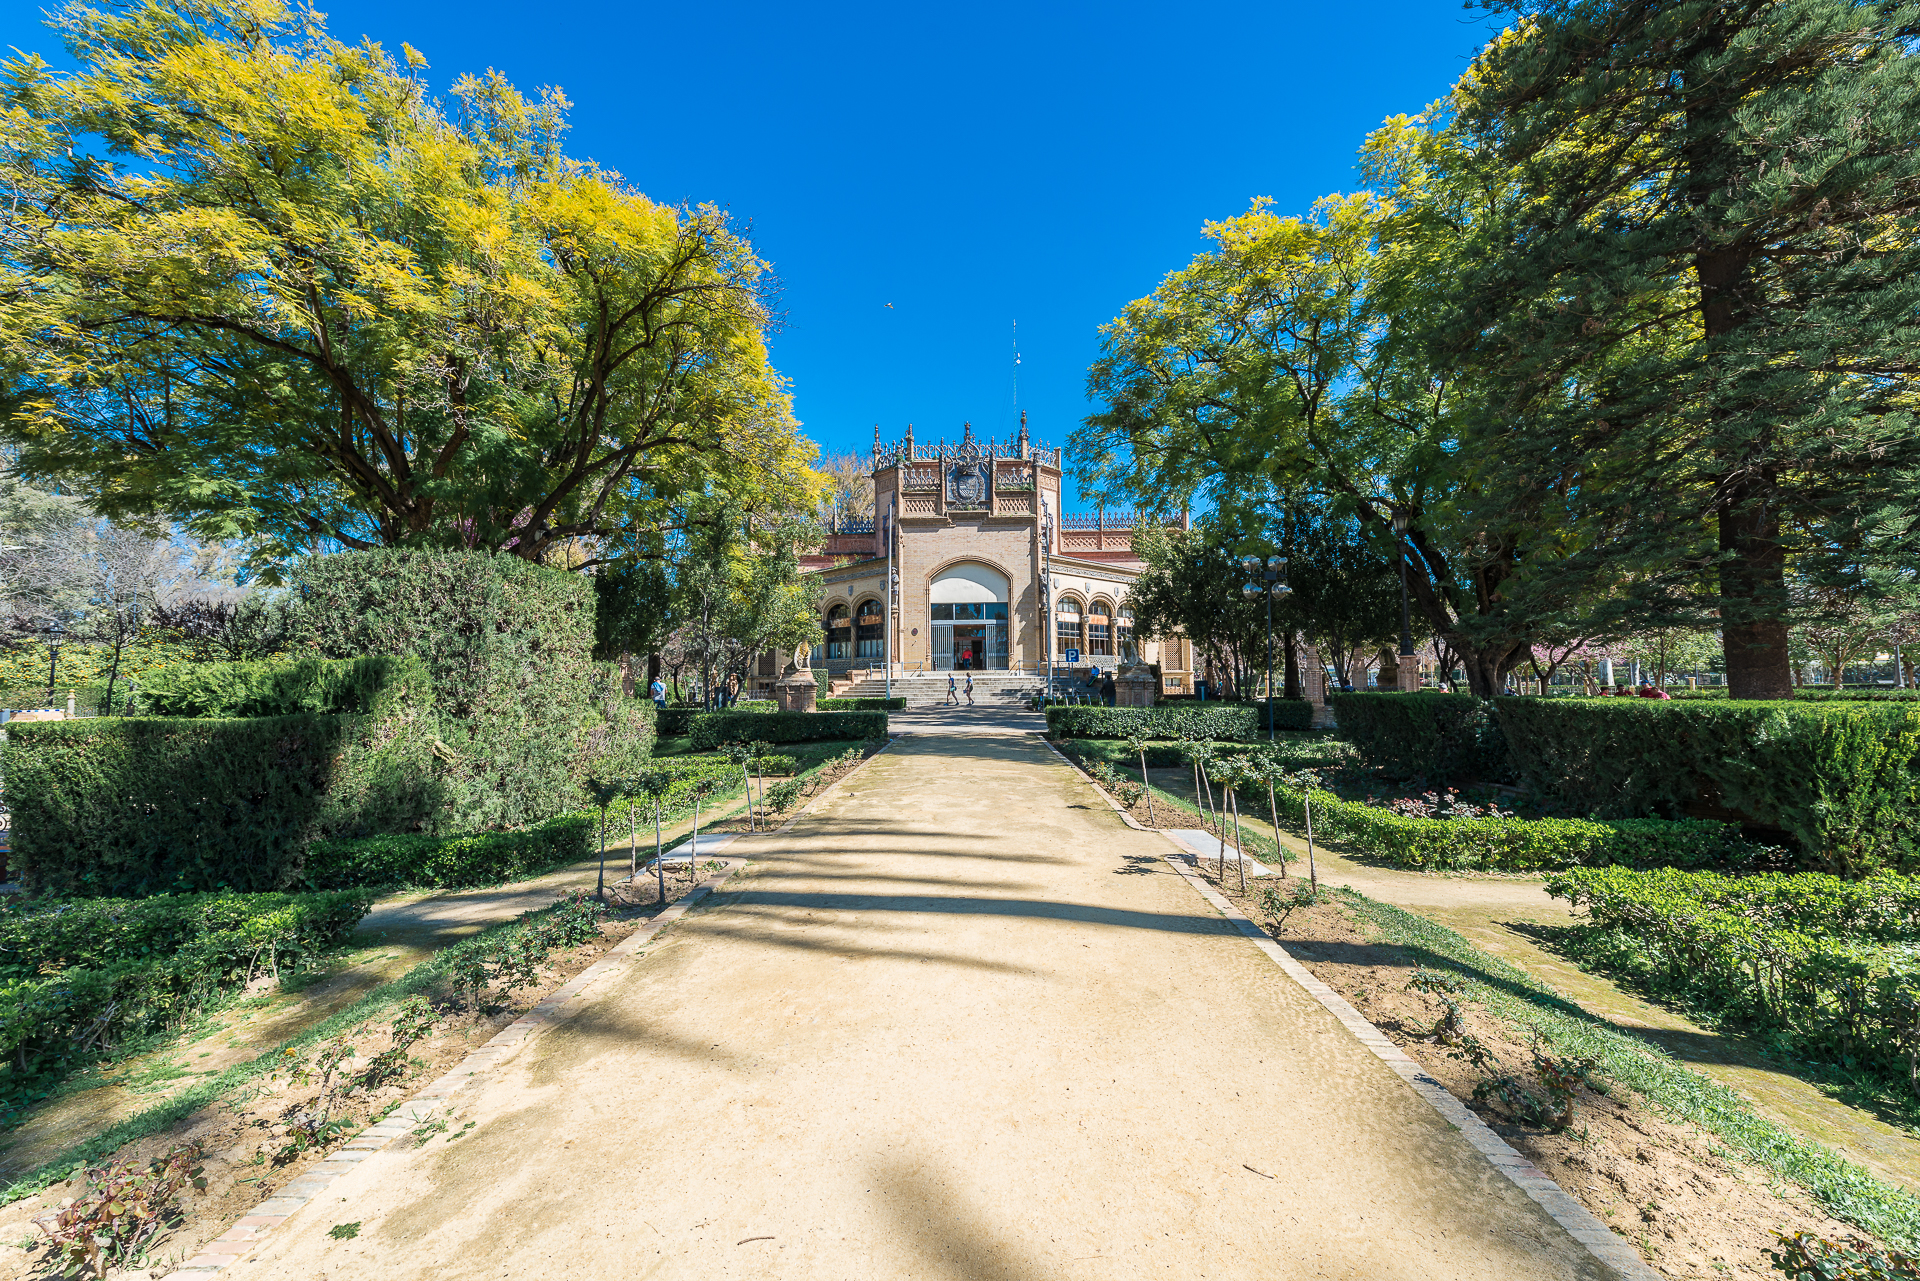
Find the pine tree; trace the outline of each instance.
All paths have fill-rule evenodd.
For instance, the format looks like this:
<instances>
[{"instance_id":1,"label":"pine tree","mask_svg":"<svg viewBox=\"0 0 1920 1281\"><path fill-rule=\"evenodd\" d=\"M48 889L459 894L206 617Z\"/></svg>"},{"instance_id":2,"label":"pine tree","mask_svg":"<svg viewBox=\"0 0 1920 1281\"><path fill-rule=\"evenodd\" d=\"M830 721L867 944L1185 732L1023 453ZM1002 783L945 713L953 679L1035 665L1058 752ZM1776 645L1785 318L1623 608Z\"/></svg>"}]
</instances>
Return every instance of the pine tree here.
<instances>
[{"instance_id":1,"label":"pine tree","mask_svg":"<svg viewBox=\"0 0 1920 1281\"><path fill-rule=\"evenodd\" d=\"M1691 573L1715 587L1731 695L1756 699L1790 696L1791 566L1819 547L1820 532L1876 511L1892 515L1869 533L1910 556L1913 515L1908 489L1920 451L1912 414L1920 340L1920 61L1909 51L1920 30L1920 6L1831 0L1636 0L1558 0L1517 10L1518 25L1488 49L1454 95L1455 128L1502 172L1514 193L1497 253L1486 254L1465 279L1451 333L1515 414L1579 456L1590 515L1623 530L1620 556L1650 564L1666 551L1672 573ZM1675 553L1704 522L1711 537L1698 559Z\"/></svg>"}]
</instances>

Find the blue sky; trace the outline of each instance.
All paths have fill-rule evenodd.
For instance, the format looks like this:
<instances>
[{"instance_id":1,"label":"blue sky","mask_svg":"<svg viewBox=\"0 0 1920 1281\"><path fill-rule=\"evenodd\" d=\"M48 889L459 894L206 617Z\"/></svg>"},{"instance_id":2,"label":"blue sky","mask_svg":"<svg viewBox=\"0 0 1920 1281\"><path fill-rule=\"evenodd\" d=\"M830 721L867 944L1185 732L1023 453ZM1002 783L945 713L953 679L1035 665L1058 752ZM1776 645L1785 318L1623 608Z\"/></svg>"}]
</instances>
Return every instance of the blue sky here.
<instances>
[{"instance_id":1,"label":"blue sky","mask_svg":"<svg viewBox=\"0 0 1920 1281\"><path fill-rule=\"evenodd\" d=\"M1019 397L1037 437L1058 445L1088 411L1083 382L1103 323L1202 247L1200 225L1270 195L1282 212L1304 212L1319 195L1356 186L1353 156L1365 133L1390 114L1421 109L1454 82L1489 30L1482 13L1443 1L1368 5L871 5L583 3L561 6L430 0L320 1L335 36L420 48L441 88L462 72L497 67L524 90L556 83L574 102L569 150L613 168L657 200L719 202L751 225L753 241L783 282L784 324L772 347L808 433L828 451L869 449L875 422L890 439L913 421L921 438L957 437L963 420L998 435L1014 424L1012 322L1019 321ZM58 53L25 4L0 17L0 46Z\"/></svg>"}]
</instances>

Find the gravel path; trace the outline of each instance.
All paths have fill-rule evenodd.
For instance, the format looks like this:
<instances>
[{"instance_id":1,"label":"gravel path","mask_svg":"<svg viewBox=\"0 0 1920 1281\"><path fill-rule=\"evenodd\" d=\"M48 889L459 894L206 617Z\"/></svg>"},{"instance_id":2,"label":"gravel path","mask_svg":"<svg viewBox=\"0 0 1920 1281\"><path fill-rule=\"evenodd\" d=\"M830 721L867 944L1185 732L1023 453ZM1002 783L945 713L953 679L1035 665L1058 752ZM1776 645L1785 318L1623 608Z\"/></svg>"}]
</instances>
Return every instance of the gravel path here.
<instances>
[{"instance_id":1,"label":"gravel path","mask_svg":"<svg viewBox=\"0 0 1920 1281\"><path fill-rule=\"evenodd\" d=\"M950 1278L971 1281L1054 1281L1061 1278L1601 1278L1598 1264L1165 865L1163 837L1131 830L1032 737L940 734L926 727L839 784L787 834L738 841L750 870L649 949L646 959L507 1063L461 1110L464 1138L384 1151L365 1162L234 1271L247 1278Z\"/></svg>"}]
</instances>

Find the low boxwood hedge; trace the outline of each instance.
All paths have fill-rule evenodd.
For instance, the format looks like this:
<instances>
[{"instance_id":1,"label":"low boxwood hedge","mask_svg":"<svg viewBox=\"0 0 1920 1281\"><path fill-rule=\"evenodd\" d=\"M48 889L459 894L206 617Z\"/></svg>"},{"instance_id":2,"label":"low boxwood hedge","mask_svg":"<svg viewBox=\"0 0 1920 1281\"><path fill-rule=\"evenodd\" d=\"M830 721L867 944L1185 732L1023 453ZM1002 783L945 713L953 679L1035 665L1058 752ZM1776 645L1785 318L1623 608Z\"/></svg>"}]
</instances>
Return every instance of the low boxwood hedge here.
<instances>
[{"instance_id":1,"label":"low boxwood hedge","mask_svg":"<svg viewBox=\"0 0 1920 1281\"><path fill-rule=\"evenodd\" d=\"M838 740L862 740L885 737L888 731L887 713L880 711L856 711L743 713L732 711L704 713L691 719L688 730L694 750L709 750L725 742L758 740L778 744Z\"/></svg>"},{"instance_id":2,"label":"low boxwood hedge","mask_svg":"<svg viewBox=\"0 0 1920 1281\"><path fill-rule=\"evenodd\" d=\"M1576 866L1699 867L1749 866L1760 852L1731 825L1707 820L1447 819L1400 815L1379 807L1348 801L1316 788L1311 793L1315 836L1333 839L1362 854L1415 870L1457 870L1542 871ZM1281 824L1301 831L1305 820L1305 799L1299 791L1277 792ZM1256 798L1242 798L1243 808L1267 812L1263 792Z\"/></svg>"},{"instance_id":3,"label":"low boxwood hedge","mask_svg":"<svg viewBox=\"0 0 1920 1281\"><path fill-rule=\"evenodd\" d=\"M1218 702L1163 703L1150 708L1056 705L1045 708L1049 736L1069 738L1125 738L1137 732L1153 738L1176 738L1187 736L1209 740L1251 740L1259 731L1259 709L1253 705Z\"/></svg>"},{"instance_id":4,"label":"low boxwood hedge","mask_svg":"<svg viewBox=\"0 0 1920 1281\"><path fill-rule=\"evenodd\" d=\"M1355 753L1349 743L1324 735L1279 738L1271 742L1212 744L1211 749L1215 757L1245 757L1274 760L1288 772L1350 764ZM1090 760L1104 760L1123 766L1138 768L1138 755L1122 740L1071 739L1064 744L1075 754ZM1183 742L1151 742L1146 749L1146 762L1149 769L1184 767L1192 763L1192 749Z\"/></svg>"},{"instance_id":5,"label":"low boxwood hedge","mask_svg":"<svg viewBox=\"0 0 1920 1281\"><path fill-rule=\"evenodd\" d=\"M1920 706L1908 701L1552 700L1501 698L1492 705L1527 783L1566 806L1601 817L1655 815L1678 817L1699 801L1713 803L1758 825L1783 830L1793 838L1808 869L1855 877L1879 870L1920 871Z\"/></svg>"},{"instance_id":6,"label":"low boxwood hedge","mask_svg":"<svg viewBox=\"0 0 1920 1281\"><path fill-rule=\"evenodd\" d=\"M502 883L534 876L593 855L597 847L597 812L566 814L522 830L439 837L426 834L398 834L314 842L300 873L302 883L316 889L358 886L463 887Z\"/></svg>"},{"instance_id":7,"label":"low boxwood hedge","mask_svg":"<svg viewBox=\"0 0 1920 1281\"><path fill-rule=\"evenodd\" d=\"M907 704L905 697L886 698L882 697L823 697L816 702L816 711L878 711L903 710Z\"/></svg>"}]
</instances>

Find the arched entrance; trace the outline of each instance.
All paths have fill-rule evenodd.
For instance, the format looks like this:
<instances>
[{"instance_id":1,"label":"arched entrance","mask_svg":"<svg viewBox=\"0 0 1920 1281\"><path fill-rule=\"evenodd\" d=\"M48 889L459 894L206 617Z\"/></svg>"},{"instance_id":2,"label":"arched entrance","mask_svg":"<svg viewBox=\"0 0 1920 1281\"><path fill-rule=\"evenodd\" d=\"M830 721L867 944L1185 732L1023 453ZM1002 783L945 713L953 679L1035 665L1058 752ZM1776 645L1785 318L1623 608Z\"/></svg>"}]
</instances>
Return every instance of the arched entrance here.
<instances>
[{"instance_id":1,"label":"arched entrance","mask_svg":"<svg viewBox=\"0 0 1920 1281\"><path fill-rule=\"evenodd\" d=\"M1008 580L1002 573L978 563L960 563L937 572L930 586L930 619L934 669L1006 670L1008 663Z\"/></svg>"}]
</instances>

